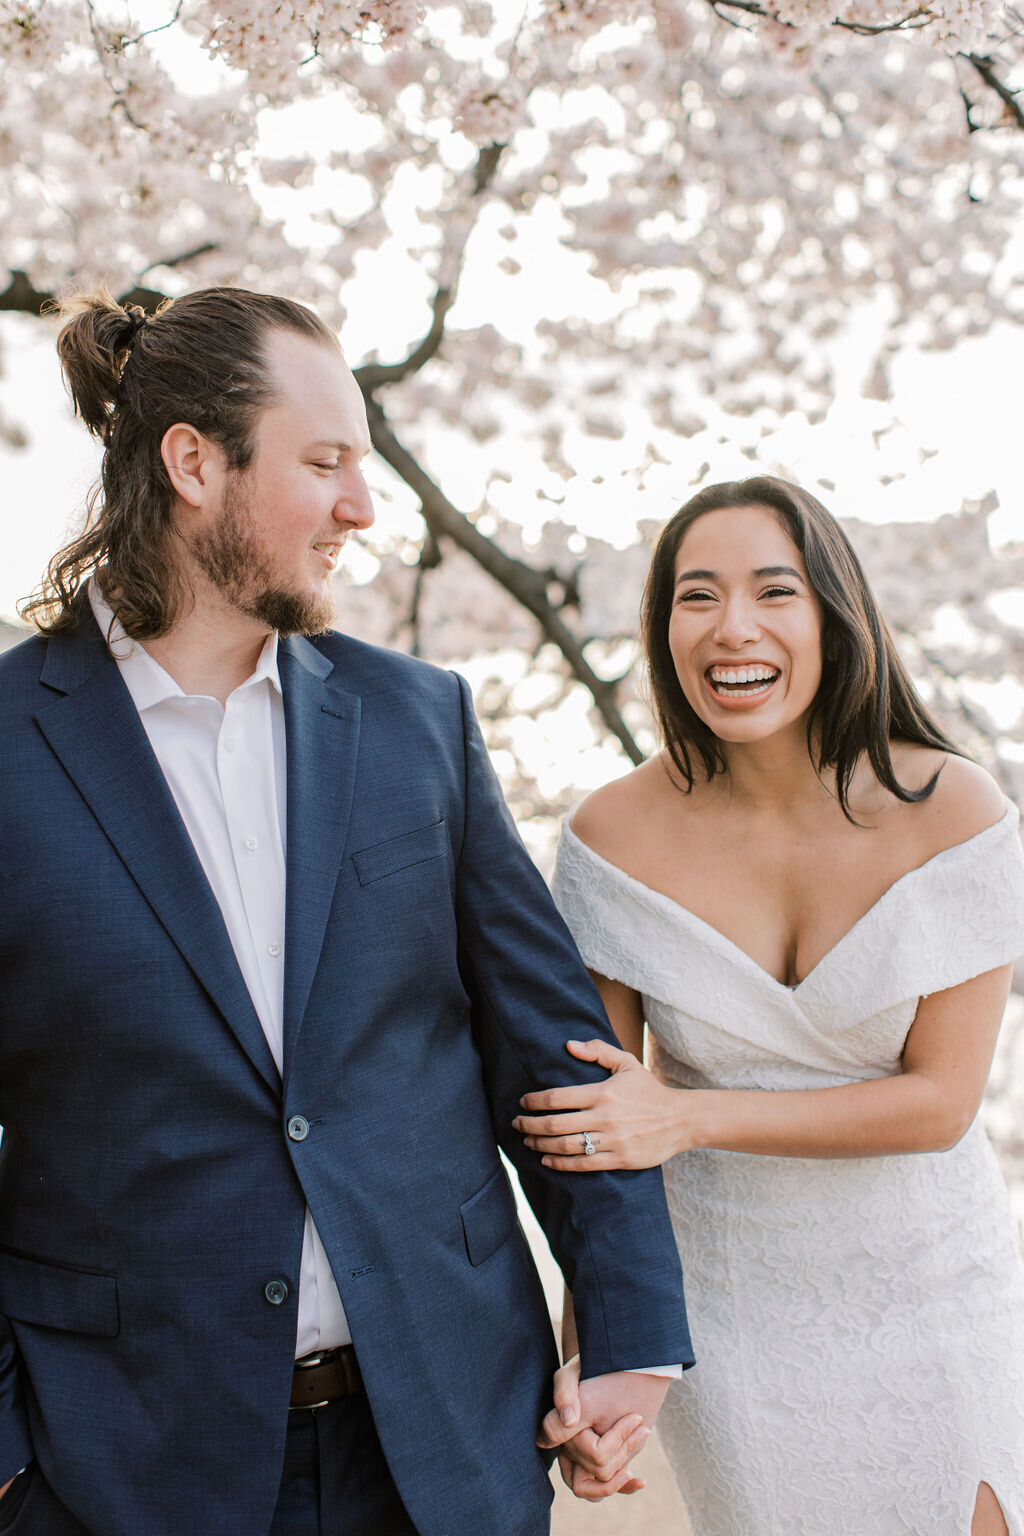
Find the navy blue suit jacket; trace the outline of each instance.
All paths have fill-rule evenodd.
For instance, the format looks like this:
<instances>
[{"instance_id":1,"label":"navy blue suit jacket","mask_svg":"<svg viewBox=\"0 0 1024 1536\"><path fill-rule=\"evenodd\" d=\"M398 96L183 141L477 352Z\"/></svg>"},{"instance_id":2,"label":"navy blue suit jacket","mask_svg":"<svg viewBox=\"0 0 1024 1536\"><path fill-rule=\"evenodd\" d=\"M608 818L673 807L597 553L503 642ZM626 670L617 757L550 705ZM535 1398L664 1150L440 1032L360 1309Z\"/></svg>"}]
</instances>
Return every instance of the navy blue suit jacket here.
<instances>
[{"instance_id":1,"label":"navy blue suit jacket","mask_svg":"<svg viewBox=\"0 0 1024 1536\"><path fill-rule=\"evenodd\" d=\"M304 1208L309 1204L339 1285L386 1456L422 1536L518 1536L542 1523L551 1492L534 1439L556 1361L546 1309L496 1147L512 1158L575 1296L585 1373L690 1360L679 1264L658 1171L573 1177L544 1170L510 1127L523 1092L604 1074L566 1054L566 1038L609 1035L599 999L502 802L461 678L338 635L281 642L288 776L285 1067L279 1078L210 890L123 682L90 615L72 633L29 640L0 658L0 1228L0 1483L33 1457L50 1491L95 1536L259 1536L270 1528L287 1424ZM289 1140L286 1122L299 1113L311 1126L304 1141Z\"/></svg>"}]
</instances>

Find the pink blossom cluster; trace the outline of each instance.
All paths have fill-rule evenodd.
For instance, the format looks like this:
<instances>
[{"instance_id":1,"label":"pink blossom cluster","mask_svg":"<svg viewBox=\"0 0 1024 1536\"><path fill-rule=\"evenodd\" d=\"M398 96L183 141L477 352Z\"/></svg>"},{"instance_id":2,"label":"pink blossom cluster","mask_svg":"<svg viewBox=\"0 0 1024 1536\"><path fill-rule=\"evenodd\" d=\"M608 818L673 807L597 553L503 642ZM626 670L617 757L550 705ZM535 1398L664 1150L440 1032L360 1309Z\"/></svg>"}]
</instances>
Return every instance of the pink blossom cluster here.
<instances>
[{"instance_id":1,"label":"pink blossom cluster","mask_svg":"<svg viewBox=\"0 0 1024 1536\"><path fill-rule=\"evenodd\" d=\"M826 0L771 0L772 16L733 12L731 25L702 0L541 0L522 8L465 0L434 7L411 0L186 0L162 32L131 21L131 0L0 0L0 214L4 260L43 290L102 278L119 292L139 282L168 291L219 280L290 291L333 318L373 308L371 252L403 247L402 291L417 296L420 333L427 332L434 291L500 293L493 316L455 303L437 362L394 392L391 406L415 436L434 420L482 441L511 407L559 480L572 456L567 440L589 421L607 443L619 429L607 395L628 375L652 421L686 440L709 394L734 412L826 410L831 383L821 351L859 303L885 297L895 336L947 344L1021 308L1009 266L999 259L1019 218L1024 134L967 132L965 97L974 129L1001 122L1007 105L958 52L972 26L993 29L982 51L1000 60L994 0L930 0L913 26L872 37L830 23ZM302 140L263 142L275 108L320 100L318 129ZM863 30L901 19L891 0L842 0ZM514 318L526 304L536 316L525 329ZM196 81L179 61L192 47ZM532 256L543 227L546 256ZM1007 90L1022 83L1008 63Z\"/></svg>"},{"instance_id":2,"label":"pink blossom cluster","mask_svg":"<svg viewBox=\"0 0 1024 1536\"><path fill-rule=\"evenodd\" d=\"M479 145L486 145L494 143L507 144L525 120L525 95L514 80L473 84L456 98L453 115L455 123L470 140Z\"/></svg>"}]
</instances>

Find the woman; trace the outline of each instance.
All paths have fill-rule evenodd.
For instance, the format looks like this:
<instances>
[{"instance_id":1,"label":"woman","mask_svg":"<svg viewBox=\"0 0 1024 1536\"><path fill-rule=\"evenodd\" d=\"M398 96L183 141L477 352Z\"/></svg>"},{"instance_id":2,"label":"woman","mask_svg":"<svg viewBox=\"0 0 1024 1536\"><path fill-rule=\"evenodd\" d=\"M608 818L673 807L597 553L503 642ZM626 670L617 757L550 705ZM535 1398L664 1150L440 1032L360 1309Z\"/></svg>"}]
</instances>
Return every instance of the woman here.
<instances>
[{"instance_id":1,"label":"woman","mask_svg":"<svg viewBox=\"0 0 1024 1536\"><path fill-rule=\"evenodd\" d=\"M985 772L958 755L913 692L846 536L814 497L779 480L766 477L704 489L670 521L659 540L645 597L644 638L664 752L586 800L562 836L555 892L625 1050L579 1045L575 1053L611 1070L605 1083L529 1096L517 1126L548 1165L571 1173L661 1164L686 1273L698 1368L672 1387L658 1425L698 1536L1024 1536L1024 1288L1013 1220L991 1149L976 1119L1016 956L1024 950L1024 871L1015 812ZM576 1362L560 1372L560 1400L573 1399ZM644 1022L651 1032L651 1071L641 1065Z\"/></svg>"}]
</instances>

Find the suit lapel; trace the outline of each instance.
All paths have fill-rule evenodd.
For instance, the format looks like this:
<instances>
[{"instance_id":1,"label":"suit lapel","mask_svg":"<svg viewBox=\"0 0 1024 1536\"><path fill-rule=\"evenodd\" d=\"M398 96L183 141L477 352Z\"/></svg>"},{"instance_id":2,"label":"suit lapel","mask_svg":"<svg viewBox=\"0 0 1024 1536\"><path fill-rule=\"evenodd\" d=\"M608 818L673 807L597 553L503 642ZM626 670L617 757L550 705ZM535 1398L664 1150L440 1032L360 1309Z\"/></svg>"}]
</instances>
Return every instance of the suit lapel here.
<instances>
[{"instance_id":1,"label":"suit lapel","mask_svg":"<svg viewBox=\"0 0 1024 1536\"><path fill-rule=\"evenodd\" d=\"M70 635L49 641L41 682L61 693L35 715L39 727L158 918L251 1060L276 1093L280 1088L280 1078L230 944L221 913L130 696L90 614Z\"/></svg>"},{"instance_id":2,"label":"suit lapel","mask_svg":"<svg viewBox=\"0 0 1024 1536\"><path fill-rule=\"evenodd\" d=\"M285 1070L286 1077L319 961L346 842L355 779L360 727L361 699L345 690L332 678L332 665L309 642L293 637L280 643L279 655L287 738L287 852L284 1020Z\"/></svg>"}]
</instances>

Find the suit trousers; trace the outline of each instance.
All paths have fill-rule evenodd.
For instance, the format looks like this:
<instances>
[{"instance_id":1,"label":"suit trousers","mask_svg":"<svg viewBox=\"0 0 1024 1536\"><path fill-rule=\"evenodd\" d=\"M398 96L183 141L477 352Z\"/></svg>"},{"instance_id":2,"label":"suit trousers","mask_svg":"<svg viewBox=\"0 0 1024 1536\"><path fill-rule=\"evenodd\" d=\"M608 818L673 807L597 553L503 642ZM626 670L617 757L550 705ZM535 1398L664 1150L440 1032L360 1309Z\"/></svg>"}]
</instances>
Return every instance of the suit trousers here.
<instances>
[{"instance_id":1,"label":"suit trousers","mask_svg":"<svg viewBox=\"0 0 1024 1536\"><path fill-rule=\"evenodd\" d=\"M316 1408L290 1410L281 1488L269 1536L418 1536L388 1470L365 1391ZM416 1433L413 1418L409 1432Z\"/></svg>"},{"instance_id":2,"label":"suit trousers","mask_svg":"<svg viewBox=\"0 0 1024 1536\"><path fill-rule=\"evenodd\" d=\"M365 1392L313 1409L301 1409L290 1412L281 1487L269 1536L418 1536L389 1473ZM0 1536L91 1536L55 1496L33 1463L0 1502ZM195 1531L188 1536L213 1536Z\"/></svg>"}]
</instances>

